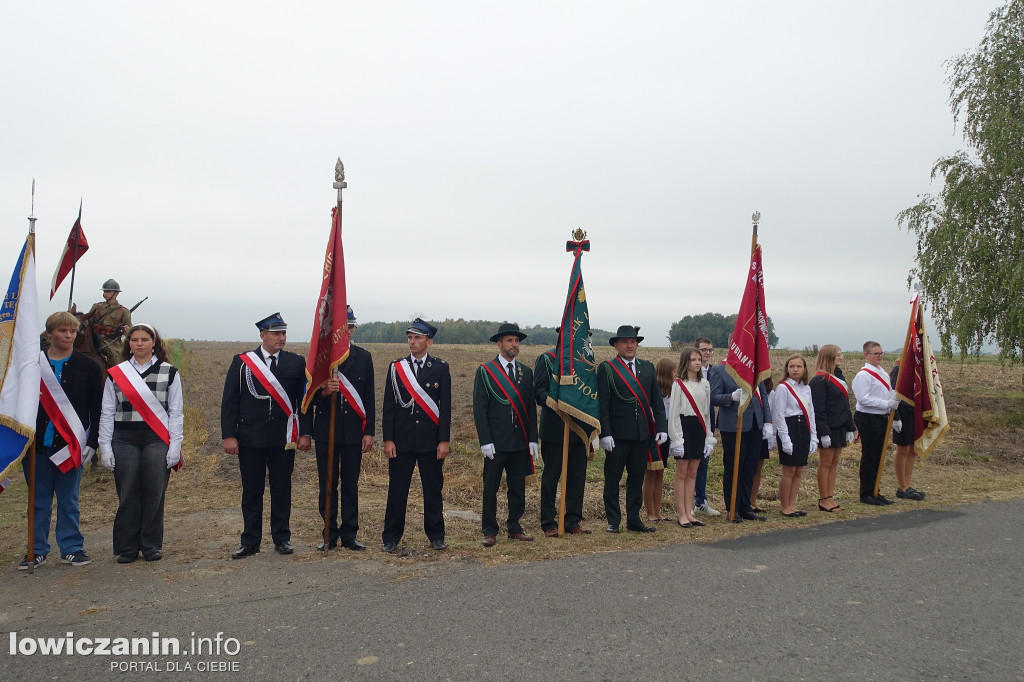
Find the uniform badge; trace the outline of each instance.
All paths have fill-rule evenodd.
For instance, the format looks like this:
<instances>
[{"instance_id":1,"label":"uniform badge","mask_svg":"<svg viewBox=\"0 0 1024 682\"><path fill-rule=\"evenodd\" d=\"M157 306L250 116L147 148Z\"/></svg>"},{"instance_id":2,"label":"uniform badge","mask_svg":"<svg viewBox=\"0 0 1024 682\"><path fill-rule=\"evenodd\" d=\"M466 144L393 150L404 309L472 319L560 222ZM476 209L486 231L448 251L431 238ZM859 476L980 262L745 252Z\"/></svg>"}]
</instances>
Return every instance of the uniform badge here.
<instances>
[{"instance_id":1,"label":"uniform badge","mask_svg":"<svg viewBox=\"0 0 1024 682\"><path fill-rule=\"evenodd\" d=\"M437 382L434 383L434 388L437 389L439 388L439 383Z\"/></svg>"}]
</instances>

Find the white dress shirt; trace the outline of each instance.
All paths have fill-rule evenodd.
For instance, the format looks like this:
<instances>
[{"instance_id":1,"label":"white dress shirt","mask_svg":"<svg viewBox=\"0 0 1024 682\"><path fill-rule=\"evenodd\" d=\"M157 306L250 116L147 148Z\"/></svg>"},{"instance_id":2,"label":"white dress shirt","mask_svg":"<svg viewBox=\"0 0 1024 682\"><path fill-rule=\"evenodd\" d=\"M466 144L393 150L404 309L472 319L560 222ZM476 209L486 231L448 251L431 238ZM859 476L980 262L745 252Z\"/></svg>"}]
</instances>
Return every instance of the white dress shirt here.
<instances>
[{"instance_id":1,"label":"white dress shirt","mask_svg":"<svg viewBox=\"0 0 1024 682\"><path fill-rule=\"evenodd\" d=\"M850 383L856 399L856 410L869 414L885 415L889 414L888 403L890 398L895 394L888 385L888 374L880 368L866 363ZM885 380L885 385L865 370L869 370Z\"/></svg>"}]
</instances>

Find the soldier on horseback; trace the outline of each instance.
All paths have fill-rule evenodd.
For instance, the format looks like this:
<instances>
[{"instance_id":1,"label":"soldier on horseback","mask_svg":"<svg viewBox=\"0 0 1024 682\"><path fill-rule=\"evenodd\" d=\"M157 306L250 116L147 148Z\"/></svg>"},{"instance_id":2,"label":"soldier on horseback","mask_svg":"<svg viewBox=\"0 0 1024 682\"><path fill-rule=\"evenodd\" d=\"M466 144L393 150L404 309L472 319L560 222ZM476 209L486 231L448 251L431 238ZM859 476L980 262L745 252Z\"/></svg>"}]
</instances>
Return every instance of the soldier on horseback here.
<instances>
[{"instance_id":1,"label":"soldier on horseback","mask_svg":"<svg viewBox=\"0 0 1024 682\"><path fill-rule=\"evenodd\" d=\"M86 315L84 321L91 324L93 330L99 338L99 346L96 350L104 355L108 368L117 365L121 360L121 353L123 346L122 336L131 326L131 311L119 303L117 298L121 290L118 283L113 279L109 279L102 285L104 301L93 305Z\"/></svg>"}]
</instances>

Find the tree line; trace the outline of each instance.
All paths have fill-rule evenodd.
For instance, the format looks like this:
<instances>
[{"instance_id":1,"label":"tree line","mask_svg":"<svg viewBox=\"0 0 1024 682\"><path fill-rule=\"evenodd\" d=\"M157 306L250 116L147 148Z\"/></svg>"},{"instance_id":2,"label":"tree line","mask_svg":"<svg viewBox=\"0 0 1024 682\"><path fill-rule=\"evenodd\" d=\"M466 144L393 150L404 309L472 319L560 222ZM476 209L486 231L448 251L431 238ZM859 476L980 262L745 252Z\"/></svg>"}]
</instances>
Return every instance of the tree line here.
<instances>
[{"instance_id":1,"label":"tree line","mask_svg":"<svg viewBox=\"0 0 1024 682\"><path fill-rule=\"evenodd\" d=\"M728 337L734 330L738 314L724 316L720 313L709 312L697 315L688 315L672 325L669 332L669 340L672 348L676 348L691 345L697 337L706 337L718 348L727 347ZM768 329L768 344L771 349L777 347L779 339L775 333L772 319L768 315L767 319Z\"/></svg>"},{"instance_id":2,"label":"tree line","mask_svg":"<svg viewBox=\"0 0 1024 682\"><path fill-rule=\"evenodd\" d=\"M441 321L428 321L438 329L436 338L439 343L450 344L479 344L490 343L490 338L503 322L484 320L448 319ZM406 330L409 326L409 321L397 321L393 322L376 322L360 323L355 339L361 343L402 343L406 341ZM522 344L553 346L557 341L557 333L555 327L535 325L520 328L527 337ZM613 332L592 328L593 344L606 345Z\"/></svg>"}]
</instances>

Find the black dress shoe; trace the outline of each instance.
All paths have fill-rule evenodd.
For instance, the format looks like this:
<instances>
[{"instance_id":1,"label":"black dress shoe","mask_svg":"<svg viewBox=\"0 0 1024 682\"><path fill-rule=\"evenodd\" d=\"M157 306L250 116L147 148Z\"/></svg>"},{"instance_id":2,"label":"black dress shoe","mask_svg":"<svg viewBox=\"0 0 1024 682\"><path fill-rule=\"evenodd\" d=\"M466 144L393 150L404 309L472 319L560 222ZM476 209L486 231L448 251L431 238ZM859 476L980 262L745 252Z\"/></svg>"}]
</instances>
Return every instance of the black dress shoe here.
<instances>
[{"instance_id":1,"label":"black dress shoe","mask_svg":"<svg viewBox=\"0 0 1024 682\"><path fill-rule=\"evenodd\" d=\"M346 548L354 551L358 551L365 550L366 546L355 538L348 540L342 540L341 545Z\"/></svg>"},{"instance_id":2,"label":"black dress shoe","mask_svg":"<svg viewBox=\"0 0 1024 682\"><path fill-rule=\"evenodd\" d=\"M397 543L393 542L384 542L381 547L381 551L389 553L394 553L397 547Z\"/></svg>"},{"instance_id":3,"label":"black dress shoe","mask_svg":"<svg viewBox=\"0 0 1024 682\"><path fill-rule=\"evenodd\" d=\"M628 524L627 529L635 532L650 533L655 532L656 528L640 523L638 524Z\"/></svg>"},{"instance_id":4,"label":"black dress shoe","mask_svg":"<svg viewBox=\"0 0 1024 682\"><path fill-rule=\"evenodd\" d=\"M922 500L926 497L926 493L925 493L914 488L908 486L907 491L909 493L916 496L915 499Z\"/></svg>"},{"instance_id":5,"label":"black dress shoe","mask_svg":"<svg viewBox=\"0 0 1024 682\"><path fill-rule=\"evenodd\" d=\"M338 539L331 539L327 547L329 549L335 549L338 545ZM317 546L317 551L323 551L325 547L324 543L321 541Z\"/></svg>"},{"instance_id":6,"label":"black dress shoe","mask_svg":"<svg viewBox=\"0 0 1024 682\"><path fill-rule=\"evenodd\" d=\"M154 550L143 553L143 558L147 561L157 561L162 559L162 553L158 550Z\"/></svg>"},{"instance_id":7,"label":"black dress shoe","mask_svg":"<svg viewBox=\"0 0 1024 682\"><path fill-rule=\"evenodd\" d=\"M619 533L619 527L616 525L609 524L606 529L606 532L611 533Z\"/></svg>"},{"instance_id":8,"label":"black dress shoe","mask_svg":"<svg viewBox=\"0 0 1024 682\"><path fill-rule=\"evenodd\" d=\"M886 498L880 493L875 497L884 505L889 505L894 504L894 501L890 500Z\"/></svg>"},{"instance_id":9,"label":"black dress shoe","mask_svg":"<svg viewBox=\"0 0 1024 682\"><path fill-rule=\"evenodd\" d=\"M430 541L432 549L440 551L448 549L443 539L435 539Z\"/></svg>"},{"instance_id":10,"label":"black dress shoe","mask_svg":"<svg viewBox=\"0 0 1024 682\"><path fill-rule=\"evenodd\" d=\"M292 545L289 541L285 541L275 545L275 551L280 554L284 555L288 555L294 553L294 549Z\"/></svg>"},{"instance_id":11,"label":"black dress shoe","mask_svg":"<svg viewBox=\"0 0 1024 682\"><path fill-rule=\"evenodd\" d=\"M260 550L259 546L245 546L243 545L231 555L231 559L242 559L259 553Z\"/></svg>"},{"instance_id":12,"label":"black dress shoe","mask_svg":"<svg viewBox=\"0 0 1024 682\"><path fill-rule=\"evenodd\" d=\"M745 520L752 521L759 521L763 522L767 520L767 517L759 515L752 511L746 511L748 512L743 512L739 515Z\"/></svg>"},{"instance_id":13,"label":"black dress shoe","mask_svg":"<svg viewBox=\"0 0 1024 682\"><path fill-rule=\"evenodd\" d=\"M873 495L865 495L860 497L860 502L863 504L875 506L883 506L886 504Z\"/></svg>"},{"instance_id":14,"label":"black dress shoe","mask_svg":"<svg viewBox=\"0 0 1024 682\"><path fill-rule=\"evenodd\" d=\"M117 559L117 563L122 564L132 563L136 560L138 556L138 552L127 552L119 555Z\"/></svg>"}]
</instances>

